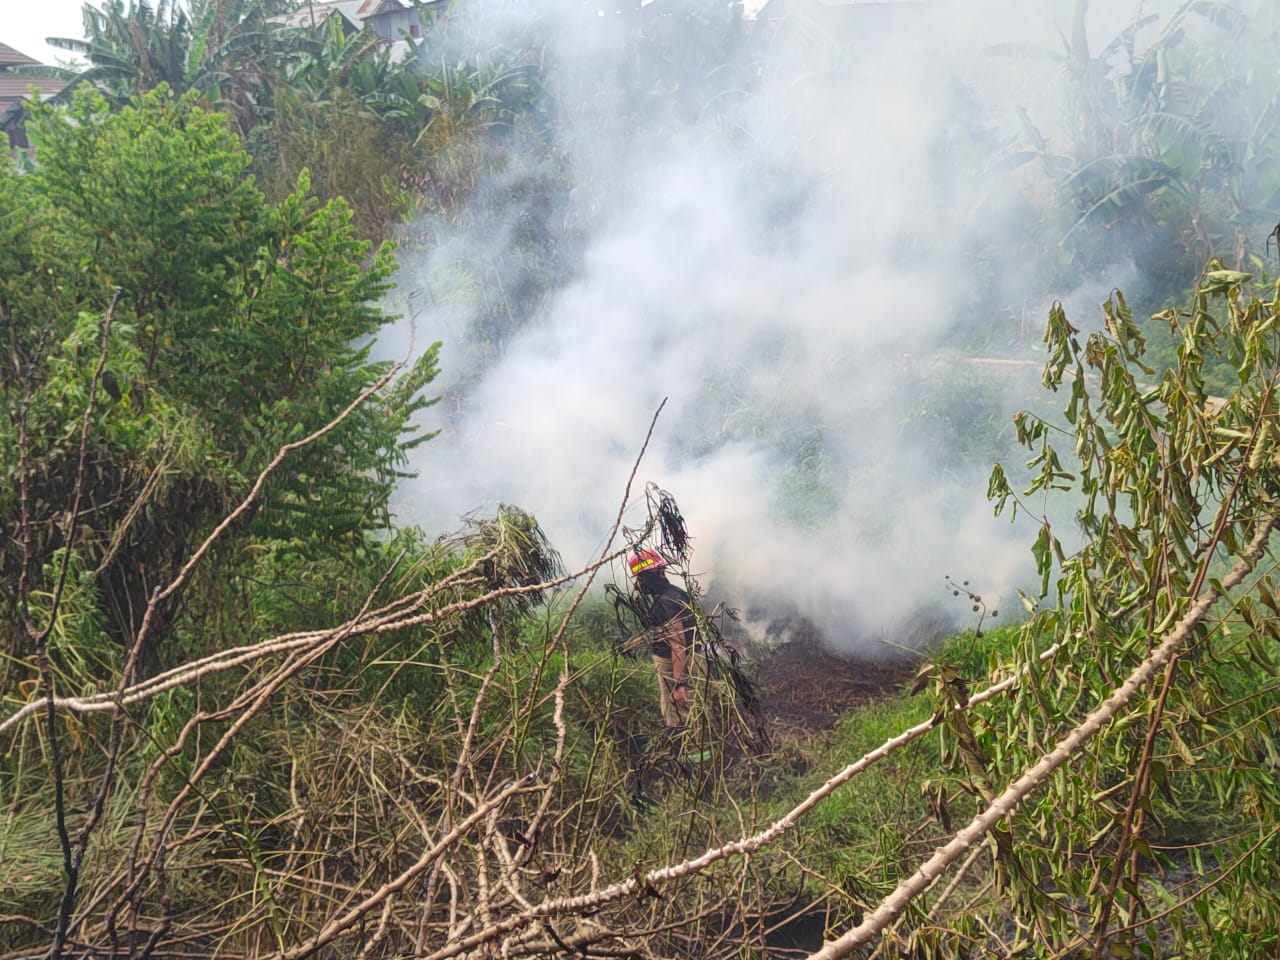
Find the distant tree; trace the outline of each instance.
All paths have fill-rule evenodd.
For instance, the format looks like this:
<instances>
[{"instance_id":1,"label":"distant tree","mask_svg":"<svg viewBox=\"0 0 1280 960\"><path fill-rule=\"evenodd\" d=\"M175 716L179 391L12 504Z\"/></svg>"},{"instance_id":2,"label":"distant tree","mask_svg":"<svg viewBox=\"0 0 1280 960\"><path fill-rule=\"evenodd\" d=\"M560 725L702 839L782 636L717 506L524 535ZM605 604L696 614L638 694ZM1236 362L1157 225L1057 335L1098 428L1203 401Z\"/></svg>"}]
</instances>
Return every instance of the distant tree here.
<instances>
[{"instance_id":1,"label":"distant tree","mask_svg":"<svg viewBox=\"0 0 1280 960\"><path fill-rule=\"evenodd\" d=\"M285 86L301 97L318 102L327 100L336 93L347 89L353 71L365 64L371 65L375 74L373 85L379 87L396 68L391 62L387 43L371 30L364 30L347 35L341 18L331 16L324 23L317 38L306 44L298 58L289 65L284 76Z\"/></svg>"},{"instance_id":2,"label":"distant tree","mask_svg":"<svg viewBox=\"0 0 1280 960\"><path fill-rule=\"evenodd\" d=\"M286 0L157 0L107 0L99 6L84 4L84 39L54 38L50 43L79 55L87 63L83 69L61 71L72 82L63 94L64 101L79 83L91 83L117 107L163 83L178 94L195 89L218 109L233 117L243 135L263 119L286 64L307 35L271 21L267 18L288 8Z\"/></svg>"},{"instance_id":3,"label":"distant tree","mask_svg":"<svg viewBox=\"0 0 1280 960\"><path fill-rule=\"evenodd\" d=\"M257 128L248 139L254 172L269 196L278 197L291 188L302 165L311 169L313 188L321 199L340 195L350 200L360 235L375 238L405 234L404 223L423 211L452 219L471 207L495 210L495 205L475 194L480 184L503 174L515 156L535 156L540 164L554 166L557 160L548 118L550 98L541 84L538 50L520 45L478 48L479 38L469 33L463 18L442 21L424 38L403 37L404 47L396 50L369 30L347 35L336 17L328 20L317 41L301 45L276 96L272 123ZM548 243L530 256L546 255Z\"/></svg>"},{"instance_id":4,"label":"distant tree","mask_svg":"<svg viewBox=\"0 0 1280 960\"><path fill-rule=\"evenodd\" d=\"M307 170L312 190L321 200L343 197L352 210L353 225L359 236L376 242L391 235L412 205L411 191L418 160L395 123L384 120L345 91L337 89L318 102L300 95L292 88L284 88L276 95L272 123L255 129L247 144L254 155L253 174L268 197L279 200L293 192L300 172Z\"/></svg>"},{"instance_id":5,"label":"distant tree","mask_svg":"<svg viewBox=\"0 0 1280 960\"><path fill-rule=\"evenodd\" d=\"M1062 242L1080 268L1104 271L1120 258L1134 258L1163 305L1189 286L1201 264L1211 257L1220 257L1243 270L1280 215L1280 171L1273 160L1280 138L1275 85L1255 85L1252 58L1239 55L1241 44L1276 54L1280 30L1270 4L1193 3L1180 5L1169 17L1145 14L1099 44L1086 30L1087 0L1076 0L1069 29L1063 29L1058 48L1021 43L991 45L990 54L1057 64L1067 85L1061 136L1044 135L1028 112L1021 110L1022 132L1001 160L1007 167L1036 160L1056 188L1062 203Z\"/></svg>"}]
</instances>

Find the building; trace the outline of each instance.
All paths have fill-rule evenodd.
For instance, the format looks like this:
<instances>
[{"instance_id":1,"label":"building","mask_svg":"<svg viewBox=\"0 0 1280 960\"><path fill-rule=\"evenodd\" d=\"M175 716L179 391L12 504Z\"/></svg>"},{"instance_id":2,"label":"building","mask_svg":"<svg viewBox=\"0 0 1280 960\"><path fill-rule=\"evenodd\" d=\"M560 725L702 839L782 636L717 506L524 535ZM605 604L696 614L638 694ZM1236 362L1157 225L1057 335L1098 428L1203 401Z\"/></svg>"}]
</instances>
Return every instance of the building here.
<instances>
[{"instance_id":1,"label":"building","mask_svg":"<svg viewBox=\"0 0 1280 960\"><path fill-rule=\"evenodd\" d=\"M10 148L29 150L24 124L26 115L25 104L33 93L45 99L54 96L64 88L66 81L61 79L28 75L18 72L23 67L40 66L39 62L0 41L0 129L7 137Z\"/></svg>"},{"instance_id":2,"label":"building","mask_svg":"<svg viewBox=\"0 0 1280 960\"><path fill-rule=\"evenodd\" d=\"M450 0L424 0L416 8L405 0L311 0L295 11L270 18L271 22L322 31L331 17L341 17L343 34L349 36L366 27L393 46L405 44L405 35L414 40L421 39L429 22L444 14Z\"/></svg>"}]
</instances>

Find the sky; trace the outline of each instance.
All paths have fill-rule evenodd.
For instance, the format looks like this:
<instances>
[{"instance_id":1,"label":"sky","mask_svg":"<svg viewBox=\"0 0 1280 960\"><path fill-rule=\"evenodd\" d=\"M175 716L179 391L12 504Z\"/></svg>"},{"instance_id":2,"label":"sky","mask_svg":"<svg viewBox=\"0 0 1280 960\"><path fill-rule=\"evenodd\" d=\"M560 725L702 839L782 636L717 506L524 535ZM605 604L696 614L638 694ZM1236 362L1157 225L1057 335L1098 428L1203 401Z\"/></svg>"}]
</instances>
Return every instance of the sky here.
<instances>
[{"instance_id":1,"label":"sky","mask_svg":"<svg viewBox=\"0 0 1280 960\"><path fill-rule=\"evenodd\" d=\"M0 41L43 63L54 64L71 56L66 52L49 46L43 41L49 36L79 39L83 38L82 0L0 0Z\"/></svg>"}]
</instances>

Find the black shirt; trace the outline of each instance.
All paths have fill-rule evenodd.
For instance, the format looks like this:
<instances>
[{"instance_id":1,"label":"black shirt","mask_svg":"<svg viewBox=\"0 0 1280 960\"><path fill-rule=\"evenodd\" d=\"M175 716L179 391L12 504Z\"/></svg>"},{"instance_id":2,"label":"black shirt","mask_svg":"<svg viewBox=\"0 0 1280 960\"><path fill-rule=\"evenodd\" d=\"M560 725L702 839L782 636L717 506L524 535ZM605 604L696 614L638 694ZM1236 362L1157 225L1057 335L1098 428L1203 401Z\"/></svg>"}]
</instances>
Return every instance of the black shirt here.
<instances>
[{"instance_id":1,"label":"black shirt","mask_svg":"<svg viewBox=\"0 0 1280 960\"><path fill-rule=\"evenodd\" d=\"M695 642L696 619L691 608L689 593L664 578L656 591L648 596L649 604L643 618L645 628L656 630L678 617L682 627L685 649L690 650ZM669 659L672 654L667 632L663 631L655 635L651 641L651 650L654 655Z\"/></svg>"}]
</instances>

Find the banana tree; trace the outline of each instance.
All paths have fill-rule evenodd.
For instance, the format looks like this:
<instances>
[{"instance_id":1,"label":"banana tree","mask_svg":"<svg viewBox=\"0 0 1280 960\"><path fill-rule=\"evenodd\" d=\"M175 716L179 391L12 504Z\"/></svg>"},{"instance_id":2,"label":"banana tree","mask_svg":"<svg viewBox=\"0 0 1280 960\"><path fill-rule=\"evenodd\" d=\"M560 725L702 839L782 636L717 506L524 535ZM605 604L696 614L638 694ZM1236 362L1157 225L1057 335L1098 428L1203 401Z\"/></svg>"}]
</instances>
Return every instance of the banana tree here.
<instances>
[{"instance_id":1,"label":"banana tree","mask_svg":"<svg viewBox=\"0 0 1280 960\"><path fill-rule=\"evenodd\" d=\"M510 64L498 58L477 57L471 60L453 63L441 60L437 69L423 79L425 88L418 102L430 111L430 118L418 136L418 143L446 140L492 127L509 125L517 115L532 104L537 95L527 66Z\"/></svg>"},{"instance_id":2,"label":"banana tree","mask_svg":"<svg viewBox=\"0 0 1280 960\"><path fill-rule=\"evenodd\" d=\"M308 40L308 32L294 31L299 44L298 55L287 67L284 85L312 102L324 102L331 99L336 91L347 89L354 72L368 62L374 62L374 72L384 75L389 68L389 59L384 41L370 30L363 30L349 35L344 31L340 18L330 17L324 24L318 40Z\"/></svg>"},{"instance_id":3,"label":"banana tree","mask_svg":"<svg viewBox=\"0 0 1280 960\"><path fill-rule=\"evenodd\" d=\"M49 38L50 45L80 55L89 65L78 71L66 70L70 82L59 97L68 103L74 89L85 82L96 86L110 103L121 106L133 96L166 84L177 93L190 88L187 81L188 53L191 43L191 23L184 7L175 0L160 0L154 5L144 0L107 0L98 8L85 3L83 8L84 38Z\"/></svg>"},{"instance_id":4,"label":"banana tree","mask_svg":"<svg viewBox=\"0 0 1280 960\"><path fill-rule=\"evenodd\" d=\"M75 88L86 83L95 86L116 107L163 84L179 94L195 90L234 119L242 133L247 133L269 107L281 64L288 60L293 41L285 30L268 19L283 7L282 0L156 0L108 0L99 7L83 5L84 39L52 38L50 44L78 55L87 63L81 70L69 68L59 71L69 82L59 97L68 103Z\"/></svg>"},{"instance_id":5,"label":"banana tree","mask_svg":"<svg viewBox=\"0 0 1280 960\"><path fill-rule=\"evenodd\" d=\"M1251 43L1258 43L1257 18L1224 1L1184 2L1163 22L1154 15L1137 18L1094 53L1086 29L1087 0L1076 0L1070 35L1060 30L1061 48L1001 43L987 48L992 56L1045 59L1060 66L1068 87L1064 144L1041 133L1024 109L1018 147L1006 153L1006 166L1040 160L1068 214L1061 239L1075 255L1108 263L1142 237L1149 246L1160 246L1176 273L1179 265L1191 268L1211 254L1233 251L1239 261L1248 247L1240 215L1274 206L1277 182L1266 198L1246 196L1252 180L1244 168L1260 124L1255 120L1251 134L1232 133L1228 126L1242 120L1234 106L1242 103L1245 63L1219 53L1225 48L1235 51L1246 29ZM1194 41L1193 23L1208 24L1219 43ZM1262 108L1242 111L1265 122L1276 96L1273 88ZM1272 182L1265 169L1258 169L1252 181ZM1139 42L1151 28L1156 32L1151 41Z\"/></svg>"}]
</instances>

